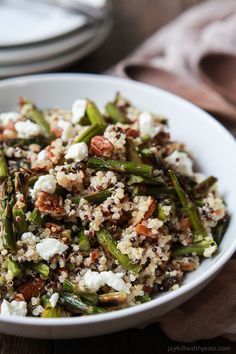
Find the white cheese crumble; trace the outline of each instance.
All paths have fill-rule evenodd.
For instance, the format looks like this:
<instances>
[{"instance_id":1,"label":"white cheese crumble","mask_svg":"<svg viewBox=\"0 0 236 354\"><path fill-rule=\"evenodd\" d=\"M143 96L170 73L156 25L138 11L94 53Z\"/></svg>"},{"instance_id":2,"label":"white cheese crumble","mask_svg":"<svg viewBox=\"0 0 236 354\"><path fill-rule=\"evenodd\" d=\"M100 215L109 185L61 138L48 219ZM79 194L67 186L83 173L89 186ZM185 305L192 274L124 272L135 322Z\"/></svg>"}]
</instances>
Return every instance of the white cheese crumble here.
<instances>
[{"instance_id":1,"label":"white cheese crumble","mask_svg":"<svg viewBox=\"0 0 236 354\"><path fill-rule=\"evenodd\" d=\"M166 162L173 166L174 169L178 172L186 176L193 176L193 163L192 161L185 152L180 152L176 150L171 154L171 155L166 158L165 157Z\"/></svg>"},{"instance_id":2,"label":"white cheese crumble","mask_svg":"<svg viewBox=\"0 0 236 354\"><path fill-rule=\"evenodd\" d=\"M88 289L95 292L99 290L99 288L107 284L109 286L115 290L124 292L129 293L129 289L122 278L124 274L120 273L114 273L111 271L104 271L99 273L94 271L88 270L85 274L83 279L86 287Z\"/></svg>"},{"instance_id":3,"label":"white cheese crumble","mask_svg":"<svg viewBox=\"0 0 236 354\"><path fill-rule=\"evenodd\" d=\"M52 308L55 308L59 299L59 293L55 292L57 293L55 293L50 297L49 301Z\"/></svg>"},{"instance_id":4,"label":"white cheese crumble","mask_svg":"<svg viewBox=\"0 0 236 354\"><path fill-rule=\"evenodd\" d=\"M139 115L139 125L140 135L143 136L147 135L151 137L153 137L160 132L162 128L161 127L156 125L154 119L154 118L151 114L147 112L144 112Z\"/></svg>"},{"instance_id":5,"label":"white cheese crumble","mask_svg":"<svg viewBox=\"0 0 236 354\"><path fill-rule=\"evenodd\" d=\"M41 258L48 261L52 257L57 254L62 255L68 248L68 246L61 242L53 238L46 238L36 245L36 249L39 254Z\"/></svg>"},{"instance_id":6,"label":"white cheese crumble","mask_svg":"<svg viewBox=\"0 0 236 354\"><path fill-rule=\"evenodd\" d=\"M37 161L43 161L47 159L47 155L48 155L46 150L44 149L43 151L42 149L39 153L37 157Z\"/></svg>"},{"instance_id":7,"label":"white cheese crumble","mask_svg":"<svg viewBox=\"0 0 236 354\"><path fill-rule=\"evenodd\" d=\"M16 130L18 134L18 137L23 138L28 138L37 136L41 134L42 133L41 129L38 125L34 123L29 120L25 120L27 121L20 121L16 122L15 127Z\"/></svg>"},{"instance_id":8,"label":"white cheese crumble","mask_svg":"<svg viewBox=\"0 0 236 354\"><path fill-rule=\"evenodd\" d=\"M47 174L49 175L40 176L36 182L33 189L32 194L32 195L34 198L36 197L38 192L42 191L50 194L54 194L56 189L57 183L57 182L56 178L52 175L51 175Z\"/></svg>"},{"instance_id":9,"label":"white cheese crumble","mask_svg":"<svg viewBox=\"0 0 236 354\"><path fill-rule=\"evenodd\" d=\"M38 239L37 235L36 237L32 232L27 232L22 234L21 239L23 241L37 241Z\"/></svg>"},{"instance_id":10,"label":"white cheese crumble","mask_svg":"<svg viewBox=\"0 0 236 354\"><path fill-rule=\"evenodd\" d=\"M85 116L86 111L87 101L86 99L79 99L75 101L72 106L72 121L74 124L79 123L81 119Z\"/></svg>"},{"instance_id":11,"label":"white cheese crumble","mask_svg":"<svg viewBox=\"0 0 236 354\"><path fill-rule=\"evenodd\" d=\"M77 143L70 146L65 156L65 159L70 160L68 159L72 159L79 162L87 158L88 156L88 148L86 144L87 143L82 142L81 143Z\"/></svg>"},{"instance_id":12,"label":"white cheese crumble","mask_svg":"<svg viewBox=\"0 0 236 354\"><path fill-rule=\"evenodd\" d=\"M27 313L27 305L25 301L17 301L15 300L11 302L6 301L8 300L3 300L2 304L1 305L1 315L8 316L16 316L25 317Z\"/></svg>"},{"instance_id":13,"label":"white cheese crumble","mask_svg":"<svg viewBox=\"0 0 236 354\"><path fill-rule=\"evenodd\" d=\"M67 141L73 137L74 135L74 129L71 123L62 119L58 121L58 127L62 129L62 133L61 137L62 141Z\"/></svg>"},{"instance_id":14,"label":"white cheese crumble","mask_svg":"<svg viewBox=\"0 0 236 354\"><path fill-rule=\"evenodd\" d=\"M4 126L8 124L11 121L15 122L16 121L20 118L20 114L17 112L7 112L9 113L4 113L0 114L0 124L4 125Z\"/></svg>"}]
</instances>

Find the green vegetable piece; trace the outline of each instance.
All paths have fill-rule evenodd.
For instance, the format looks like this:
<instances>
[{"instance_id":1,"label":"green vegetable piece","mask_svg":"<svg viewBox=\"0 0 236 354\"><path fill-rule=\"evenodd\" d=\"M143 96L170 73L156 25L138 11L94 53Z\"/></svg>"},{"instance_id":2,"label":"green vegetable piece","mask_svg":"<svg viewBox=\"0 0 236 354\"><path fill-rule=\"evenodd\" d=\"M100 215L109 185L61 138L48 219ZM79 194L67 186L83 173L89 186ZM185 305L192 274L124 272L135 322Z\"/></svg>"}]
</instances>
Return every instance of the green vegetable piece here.
<instances>
[{"instance_id":1,"label":"green vegetable piece","mask_svg":"<svg viewBox=\"0 0 236 354\"><path fill-rule=\"evenodd\" d=\"M41 148L45 147L51 143L53 139L51 138L53 137L40 136L36 136L38 137L30 138L17 138L9 139L11 138L5 139L4 140L4 141L7 145L14 146L22 147L31 145L32 144L37 144L41 146Z\"/></svg>"},{"instance_id":2,"label":"green vegetable piece","mask_svg":"<svg viewBox=\"0 0 236 354\"><path fill-rule=\"evenodd\" d=\"M149 178L145 178L141 176L133 175L131 175L128 181L128 185L134 185L141 184L146 185L165 186L165 183L162 177L161 176Z\"/></svg>"},{"instance_id":3,"label":"green vegetable piece","mask_svg":"<svg viewBox=\"0 0 236 354\"><path fill-rule=\"evenodd\" d=\"M21 235L29 230L29 225L26 219L26 208L25 204L20 202L21 201L17 201L13 207L12 209L14 226L15 232L18 237L22 236Z\"/></svg>"},{"instance_id":4,"label":"green vegetable piece","mask_svg":"<svg viewBox=\"0 0 236 354\"><path fill-rule=\"evenodd\" d=\"M127 156L128 161L133 162L137 164L142 164L142 160L140 156L132 139L128 137L126 142L126 146Z\"/></svg>"},{"instance_id":5,"label":"green vegetable piece","mask_svg":"<svg viewBox=\"0 0 236 354\"><path fill-rule=\"evenodd\" d=\"M215 247L214 254L217 249L217 245L215 241L213 240L207 240L205 239L201 241L191 245L185 246L179 246L175 248L174 249L172 255L175 256L185 256L193 254L200 256L203 256L207 248L211 247Z\"/></svg>"},{"instance_id":6,"label":"green vegetable piece","mask_svg":"<svg viewBox=\"0 0 236 354\"><path fill-rule=\"evenodd\" d=\"M218 246L220 244L225 233L228 227L229 223L229 217L227 216L224 220L220 221L219 222L217 226L213 229L213 235L214 239Z\"/></svg>"},{"instance_id":7,"label":"green vegetable piece","mask_svg":"<svg viewBox=\"0 0 236 354\"><path fill-rule=\"evenodd\" d=\"M12 273L13 277L14 278L22 275L22 271L20 265L18 261L13 261L9 256L6 260L6 266L9 272L10 271Z\"/></svg>"},{"instance_id":8,"label":"green vegetable piece","mask_svg":"<svg viewBox=\"0 0 236 354\"><path fill-rule=\"evenodd\" d=\"M165 222L170 218L168 217L170 216L166 215L164 207L164 204L158 204L157 209L157 213L158 219L159 219L164 222Z\"/></svg>"},{"instance_id":9,"label":"green vegetable piece","mask_svg":"<svg viewBox=\"0 0 236 354\"><path fill-rule=\"evenodd\" d=\"M81 199L82 198L86 199L89 203L99 204L103 202L109 197L112 195L112 190L113 189L109 188L102 191L94 192L90 194L76 197L72 197L72 202L76 204L80 204L79 203Z\"/></svg>"},{"instance_id":10,"label":"green vegetable piece","mask_svg":"<svg viewBox=\"0 0 236 354\"><path fill-rule=\"evenodd\" d=\"M205 197L206 195L209 191L212 186L217 182L217 178L211 176L205 179L205 180L198 184L194 187L193 192L194 196L196 199Z\"/></svg>"},{"instance_id":11,"label":"green vegetable piece","mask_svg":"<svg viewBox=\"0 0 236 354\"><path fill-rule=\"evenodd\" d=\"M92 157L88 159L88 167L93 169L100 170L109 170L113 171L126 173L130 173L145 177L152 177L152 168L151 166L142 164L138 165L132 162L129 162L117 160L106 160L102 158Z\"/></svg>"},{"instance_id":12,"label":"green vegetable piece","mask_svg":"<svg viewBox=\"0 0 236 354\"><path fill-rule=\"evenodd\" d=\"M149 295L146 294L142 296L138 296L134 299L137 301L142 302L140 303L145 303L151 301L151 299Z\"/></svg>"},{"instance_id":13,"label":"green vegetable piece","mask_svg":"<svg viewBox=\"0 0 236 354\"><path fill-rule=\"evenodd\" d=\"M105 122L104 118L94 102L88 101L87 104L86 113L88 117L88 118L92 125L96 124L100 126L105 127L106 126L106 122Z\"/></svg>"},{"instance_id":14,"label":"green vegetable piece","mask_svg":"<svg viewBox=\"0 0 236 354\"><path fill-rule=\"evenodd\" d=\"M84 302L76 295L68 293L62 293L61 292L59 301L62 306L66 308L70 312L78 314L89 315L101 313L105 313L106 311L100 307L89 305Z\"/></svg>"},{"instance_id":15,"label":"green vegetable piece","mask_svg":"<svg viewBox=\"0 0 236 354\"><path fill-rule=\"evenodd\" d=\"M203 240L207 235L206 231L202 223L196 207L194 203L185 192L180 185L178 180L174 172L170 170L169 173L173 183L175 189L181 203L185 212L187 215L192 225L194 232L194 242L197 242Z\"/></svg>"},{"instance_id":16,"label":"green vegetable piece","mask_svg":"<svg viewBox=\"0 0 236 354\"><path fill-rule=\"evenodd\" d=\"M43 112L42 112L36 108L34 104L29 100L22 100L22 102L20 104L21 114L23 114L24 115L35 123L39 125L39 126L44 132L47 137L50 137L51 133L50 132L50 128L49 124L46 120L44 116Z\"/></svg>"},{"instance_id":17,"label":"green vegetable piece","mask_svg":"<svg viewBox=\"0 0 236 354\"><path fill-rule=\"evenodd\" d=\"M4 153L2 149L0 149L0 179L6 178L8 175L8 168Z\"/></svg>"},{"instance_id":18,"label":"green vegetable piece","mask_svg":"<svg viewBox=\"0 0 236 354\"><path fill-rule=\"evenodd\" d=\"M177 198L176 197L176 192L174 188L171 188L163 186L164 187L158 186L148 186L150 185L145 186L141 185L143 186L136 186L136 195L145 195L149 196L149 195L153 196L156 200L160 200L167 197L173 199Z\"/></svg>"},{"instance_id":19,"label":"green vegetable piece","mask_svg":"<svg viewBox=\"0 0 236 354\"><path fill-rule=\"evenodd\" d=\"M16 249L16 240L13 227L13 218L12 209L14 202L14 191L13 187L12 180L9 176L7 179L5 179L1 186L0 199L0 237L3 241L3 243L4 247L10 250L15 251Z\"/></svg>"},{"instance_id":20,"label":"green vegetable piece","mask_svg":"<svg viewBox=\"0 0 236 354\"><path fill-rule=\"evenodd\" d=\"M45 308L42 313L41 316L43 318L60 318L61 316L61 311L60 307L57 306L53 308L49 307Z\"/></svg>"},{"instance_id":21,"label":"green vegetable piece","mask_svg":"<svg viewBox=\"0 0 236 354\"><path fill-rule=\"evenodd\" d=\"M41 215L41 214L38 209L35 208L31 213L28 218L28 221L32 224L39 226L43 225L45 221L45 216Z\"/></svg>"},{"instance_id":22,"label":"green vegetable piece","mask_svg":"<svg viewBox=\"0 0 236 354\"><path fill-rule=\"evenodd\" d=\"M63 290L66 292L72 293L78 296L79 296L79 298L87 304L90 305L97 305L98 303L98 295L95 293L78 291L76 285L70 281L66 279L65 280L63 284Z\"/></svg>"},{"instance_id":23,"label":"green vegetable piece","mask_svg":"<svg viewBox=\"0 0 236 354\"><path fill-rule=\"evenodd\" d=\"M63 290L66 292L74 293L76 290L76 285L72 283L72 282L67 279L65 279L63 283Z\"/></svg>"},{"instance_id":24,"label":"green vegetable piece","mask_svg":"<svg viewBox=\"0 0 236 354\"><path fill-rule=\"evenodd\" d=\"M107 114L114 124L115 123L119 123L128 124L132 123L130 121L119 108L116 107L115 104L108 102L105 107Z\"/></svg>"},{"instance_id":25,"label":"green vegetable piece","mask_svg":"<svg viewBox=\"0 0 236 354\"><path fill-rule=\"evenodd\" d=\"M141 152L141 155L145 157L149 157L153 155L153 153L150 149L146 148L142 148L144 149L141 149L140 154Z\"/></svg>"},{"instance_id":26,"label":"green vegetable piece","mask_svg":"<svg viewBox=\"0 0 236 354\"><path fill-rule=\"evenodd\" d=\"M127 255L121 253L121 252L117 247L116 241L113 238L108 232L108 231L104 229L99 229L101 230L96 233L97 237L98 243L102 246L104 250L112 255L119 263L121 265L126 269L136 274L140 272L142 268L138 265L132 263L132 262Z\"/></svg>"},{"instance_id":27,"label":"green vegetable piece","mask_svg":"<svg viewBox=\"0 0 236 354\"><path fill-rule=\"evenodd\" d=\"M30 266L30 268L41 275L42 277L47 278L48 278L50 271L50 269L48 265L42 262L38 262L40 263L32 263Z\"/></svg>"},{"instance_id":28,"label":"green vegetable piece","mask_svg":"<svg viewBox=\"0 0 236 354\"><path fill-rule=\"evenodd\" d=\"M94 124L90 126L89 126L82 134L75 139L74 143L78 143L83 142L87 144L91 143L90 142L93 137L99 135L103 133L105 129L105 126L98 124Z\"/></svg>"},{"instance_id":29,"label":"green vegetable piece","mask_svg":"<svg viewBox=\"0 0 236 354\"><path fill-rule=\"evenodd\" d=\"M83 229L79 232L78 239L78 243L80 251L84 252L88 252L90 249L90 243L88 238L86 234L85 233L84 229Z\"/></svg>"}]
</instances>

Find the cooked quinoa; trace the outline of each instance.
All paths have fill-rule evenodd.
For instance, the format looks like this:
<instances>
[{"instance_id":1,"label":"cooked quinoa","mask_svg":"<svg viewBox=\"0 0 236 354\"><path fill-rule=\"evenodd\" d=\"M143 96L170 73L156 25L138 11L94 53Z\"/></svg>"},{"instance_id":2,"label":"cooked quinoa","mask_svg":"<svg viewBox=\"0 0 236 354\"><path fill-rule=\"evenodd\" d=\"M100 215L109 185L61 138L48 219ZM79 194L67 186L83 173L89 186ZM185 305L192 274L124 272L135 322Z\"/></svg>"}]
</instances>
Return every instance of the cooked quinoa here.
<instances>
[{"instance_id":1,"label":"cooked quinoa","mask_svg":"<svg viewBox=\"0 0 236 354\"><path fill-rule=\"evenodd\" d=\"M226 229L229 217L225 203L217 191L217 180L214 176L207 177L196 171L194 159L181 142L172 141L166 119L148 112L142 112L119 94L107 104L102 114L94 103L87 99L78 99L68 111L55 108L39 111L33 103L21 98L18 112L0 113L0 176L1 180L0 217L0 259L1 269L0 282L1 314L40 317L66 317L102 313L132 306L148 301L161 292L175 290L183 283L185 273L196 270L203 259L214 255Z\"/></svg>"}]
</instances>

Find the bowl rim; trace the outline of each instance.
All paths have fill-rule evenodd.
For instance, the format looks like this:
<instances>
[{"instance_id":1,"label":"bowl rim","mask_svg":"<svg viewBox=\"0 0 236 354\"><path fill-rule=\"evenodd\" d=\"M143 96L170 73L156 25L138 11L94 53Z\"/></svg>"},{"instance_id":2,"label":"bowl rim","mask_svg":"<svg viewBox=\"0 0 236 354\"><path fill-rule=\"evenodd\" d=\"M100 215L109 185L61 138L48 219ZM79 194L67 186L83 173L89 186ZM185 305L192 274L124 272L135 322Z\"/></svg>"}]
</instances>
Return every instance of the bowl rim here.
<instances>
[{"instance_id":1,"label":"bowl rim","mask_svg":"<svg viewBox=\"0 0 236 354\"><path fill-rule=\"evenodd\" d=\"M81 316L65 318L48 319L28 317L8 316L0 315L0 322L4 322L9 324L30 325L41 327L42 326L56 326L56 327L77 325L78 326L95 323L97 324L141 314L158 306L162 305L182 296L206 281L217 273L231 257L234 253L236 249L236 237L234 243L223 253L221 257L202 274L196 279L191 280L188 284L181 284L180 288L172 292L168 292L146 303L120 310L97 315ZM236 141L229 131L225 127L209 114L197 106L182 98L165 90L146 84L121 78L106 75L77 73L52 73L48 74L39 74L6 79L0 82L0 89L8 86L15 85L19 86L25 83L36 82L42 82L50 80L58 81L69 80L94 80L125 85L131 89L137 87L153 93L157 92L169 99L196 111L212 124L213 127L221 131L233 144L236 152Z\"/></svg>"}]
</instances>

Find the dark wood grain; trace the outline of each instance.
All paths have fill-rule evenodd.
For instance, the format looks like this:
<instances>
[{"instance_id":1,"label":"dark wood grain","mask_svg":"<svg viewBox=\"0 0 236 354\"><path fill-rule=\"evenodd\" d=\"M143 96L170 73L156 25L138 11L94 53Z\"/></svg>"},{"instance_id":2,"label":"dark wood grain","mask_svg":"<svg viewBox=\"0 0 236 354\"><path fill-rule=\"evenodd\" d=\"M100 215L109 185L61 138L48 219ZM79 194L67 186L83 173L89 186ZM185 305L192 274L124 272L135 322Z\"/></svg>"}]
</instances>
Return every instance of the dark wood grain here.
<instances>
[{"instance_id":1,"label":"dark wood grain","mask_svg":"<svg viewBox=\"0 0 236 354\"><path fill-rule=\"evenodd\" d=\"M168 22L173 19L188 7L204 1L205 0L114 0L114 25L111 34L104 44L92 54L65 71L82 72L94 72L98 73L107 69L119 61L127 55L156 30ZM163 333L158 324L154 324L142 330L132 329L101 337L74 340L54 341L40 340L12 337L4 335L0 335L0 354L73 354L77 353L116 354L163 354L169 352L174 352L173 348L177 348L175 353L187 353L190 351L181 346L190 344L179 343L172 341ZM232 353L236 352L236 347L234 343L222 338L218 338L211 340L198 342L190 345L200 346L204 348L214 346L217 348L224 346L229 348L223 353ZM216 353L220 351L216 350L207 350L206 353Z\"/></svg>"},{"instance_id":2,"label":"dark wood grain","mask_svg":"<svg viewBox=\"0 0 236 354\"><path fill-rule=\"evenodd\" d=\"M50 354L54 353L54 342L49 340L43 340L29 339L10 336L5 335L1 335L0 338L0 354Z\"/></svg>"},{"instance_id":3,"label":"dark wood grain","mask_svg":"<svg viewBox=\"0 0 236 354\"><path fill-rule=\"evenodd\" d=\"M223 347L225 348L224 353L228 354L233 353L236 348L235 343L231 343L222 338L218 338L214 340L202 341L192 344L179 343L171 340L163 334L158 324L148 326L147 328L141 330L135 329L128 330L109 335L85 339L66 341L57 341L55 344L54 354L78 353L101 354L164 354L174 352L173 350L176 349L176 353L184 353L189 354L190 350L184 349L184 346L197 346L204 348L206 353L217 353L220 351L214 350L207 350L205 349L213 346L216 348ZM181 349L181 345L183 350L177 350L177 348Z\"/></svg>"}]
</instances>

